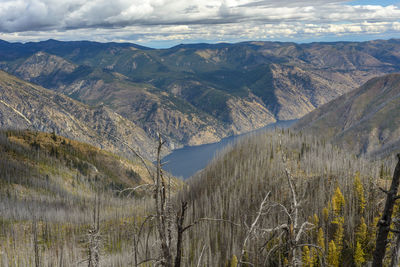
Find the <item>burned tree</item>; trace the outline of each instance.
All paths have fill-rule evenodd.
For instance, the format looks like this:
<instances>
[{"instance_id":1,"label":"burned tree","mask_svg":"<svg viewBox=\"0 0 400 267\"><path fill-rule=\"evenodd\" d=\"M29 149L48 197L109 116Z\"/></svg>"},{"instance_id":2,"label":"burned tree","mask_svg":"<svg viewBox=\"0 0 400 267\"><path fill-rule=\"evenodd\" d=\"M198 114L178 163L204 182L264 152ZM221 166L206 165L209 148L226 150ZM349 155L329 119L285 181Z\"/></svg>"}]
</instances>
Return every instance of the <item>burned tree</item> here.
<instances>
[{"instance_id":1,"label":"burned tree","mask_svg":"<svg viewBox=\"0 0 400 267\"><path fill-rule=\"evenodd\" d=\"M292 266L301 266L301 259L299 249L306 246L309 247L313 247L321 252L322 252L322 248L314 244L309 244L301 243L303 235L309 230L315 228L314 224L307 221L301 222L300 217L301 202L298 198L293 178L290 170L287 166L287 156L282 147L282 142L280 138L279 145L282 155L282 161L284 166L284 170L290 194L290 206L288 207L280 203L276 203L273 205L281 209L287 217L287 223L282 224L268 229L261 229L266 234L276 234L281 241L283 241L280 245L276 245L269 251L265 260L266 264L270 256L282 246L286 246L287 259L291 267ZM324 259L322 256L321 262L324 266Z\"/></svg>"},{"instance_id":2,"label":"burned tree","mask_svg":"<svg viewBox=\"0 0 400 267\"><path fill-rule=\"evenodd\" d=\"M95 198L93 210L93 223L89 230L88 229L87 237L88 241L87 243L88 249L87 254L88 252L88 267L99 267L100 265L100 252L101 246L100 223L100 199L98 195L96 195Z\"/></svg>"},{"instance_id":3,"label":"burned tree","mask_svg":"<svg viewBox=\"0 0 400 267\"><path fill-rule=\"evenodd\" d=\"M400 182L400 154L397 154L398 162L394 171L392 182L389 191L379 188L387 195L384 210L382 216L378 223L378 230L376 242L376 246L373 257L373 267L382 267L383 261L385 254L386 247L388 243L388 235L391 230L390 226L392 222L392 215L394 206L396 200L400 199L400 196L396 194L398 194L398 189Z\"/></svg>"},{"instance_id":4,"label":"burned tree","mask_svg":"<svg viewBox=\"0 0 400 267\"><path fill-rule=\"evenodd\" d=\"M154 201L155 214L147 216L134 239L134 261L136 266L146 262L154 262L162 265L168 267L176 266L177 267L181 266L182 256L182 249L183 233L193 225L184 226L185 214L187 203L182 200L180 209L175 212L172 206L171 199L171 193L170 182L167 183L163 173L161 159L162 149L165 143L160 134L158 134L157 156L156 163L156 168L149 166L144 159L134 149L124 142L140 160L145 167L153 183L140 185L133 188L127 188L119 192L121 193L128 191L133 192L141 188L146 188L151 190ZM140 238L144 229L145 224L154 219L155 226L158 237L160 249L160 256L152 258L147 255L147 250L148 244L146 240L146 246L145 259L141 261L138 260L138 247L140 242ZM176 233L176 237L171 236Z\"/></svg>"},{"instance_id":5,"label":"burned tree","mask_svg":"<svg viewBox=\"0 0 400 267\"><path fill-rule=\"evenodd\" d=\"M247 233L242 244L241 253L237 266L245 266L252 263L245 261L246 247L253 235L268 237L264 242L259 251L259 254L266 249L268 243L274 238L279 239L279 244L274 245L267 251L267 255L264 261L264 265L268 265L268 262L273 254L284 248L287 259L290 266L301 266L302 264L301 253L298 251L305 246L314 248L319 251L322 256L320 259L321 266L325 266L324 253L322 248L312 243L301 243L302 239L306 232L315 228L315 225L306 220L302 221L300 217L301 204L295 186L293 177L290 170L287 165L287 155L283 150L281 141L280 140L279 145L282 156L282 161L290 197L289 201L289 205L268 201L271 192L268 192L262 201L254 219L252 223L248 228ZM286 218L286 222L269 228L262 227L258 225L262 217L270 214L272 210L277 208L282 212Z\"/></svg>"}]
</instances>

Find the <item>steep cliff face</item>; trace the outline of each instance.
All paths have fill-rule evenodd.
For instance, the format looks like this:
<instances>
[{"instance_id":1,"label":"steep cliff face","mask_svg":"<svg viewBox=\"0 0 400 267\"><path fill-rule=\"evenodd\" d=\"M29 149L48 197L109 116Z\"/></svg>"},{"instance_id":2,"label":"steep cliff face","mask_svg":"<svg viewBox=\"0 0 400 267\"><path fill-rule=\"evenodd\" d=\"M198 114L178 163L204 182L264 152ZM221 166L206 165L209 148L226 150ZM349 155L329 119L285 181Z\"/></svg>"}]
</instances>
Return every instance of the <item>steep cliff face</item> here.
<instances>
[{"instance_id":1,"label":"steep cliff face","mask_svg":"<svg viewBox=\"0 0 400 267\"><path fill-rule=\"evenodd\" d=\"M400 74L393 74L372 79L359 88L336 99L324 105L302 118L294 127L299 130L310 131L321 135L333 141L358 153L366 153L372 155L384 154L400 149Z\"/></svg>"},{"instance_id":2,"label":"steep cliff face","mask_svg":"<svg viewBox=\"0 0 400 267\"><path fill-rule=\"evenodd\" d=\"M151 140L142 129L129 120L114 112L110 109L104 106L94 108L80 103L61 94L52 92L43 88L21 80L4 72L0 71L0 122L1 128L24 129L28 128L48 132L54 132L60 135L92 144L101 148L112 151L120 151L128 154L132 153L125 143L135 148L148 157L154 156L154 154Z\"/></svg>"},{"instance_id":3,"label":"steep cliff face","mask_svg":"<svg viewBox=\"0 0 400 267\"><path fill-rule=\"evenodd\" d=\"M13 53L5 55L0 54L0 67L18 76L64 94L91 105L103 105L115 111L142 128L154 138L158 131L168 138L170 148L214 142L232 134L239 134L259 128L277 120L287 120L296 119L337 97L358 87L368 80L379 75L400 71L400 41L396 40L355 43L349 42L302 44L271 42L249 42L234 44L207 44L181 45L167 49L149 49L131 44L104 44L88 42L59 42L51 40L46 42L23 44L0 44Z\"/></svg>"}]
</instances>

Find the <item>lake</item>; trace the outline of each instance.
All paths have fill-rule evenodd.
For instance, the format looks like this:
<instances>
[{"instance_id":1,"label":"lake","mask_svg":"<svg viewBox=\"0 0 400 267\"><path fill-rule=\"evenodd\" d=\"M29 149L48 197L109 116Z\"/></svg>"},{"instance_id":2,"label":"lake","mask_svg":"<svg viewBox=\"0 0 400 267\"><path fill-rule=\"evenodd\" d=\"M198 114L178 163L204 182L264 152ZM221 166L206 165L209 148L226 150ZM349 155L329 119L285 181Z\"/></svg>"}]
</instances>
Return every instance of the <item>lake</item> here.
<instances>
[{"instance_id":1,"label":"lake","mask_svg":"<svg viewBox=\"0 0 400 267\"><path fill-rule=\"evenodd\" d=\"M277 128L286 128L291 126L296 120L292 120L288 121L281 121L267 125L266 127L244 134L236 136L231 136L223 139L219 142L197 146L188 146L175 150L170 154L163 158L161 162L165 162L163 169L169 172L175 176L184 179L186 179L193 175L200 170L206 167L207 164L213 159L217 152L223 150L228 144L233 144L245 136L252 134Z\"/></svg>"}]
</instances>

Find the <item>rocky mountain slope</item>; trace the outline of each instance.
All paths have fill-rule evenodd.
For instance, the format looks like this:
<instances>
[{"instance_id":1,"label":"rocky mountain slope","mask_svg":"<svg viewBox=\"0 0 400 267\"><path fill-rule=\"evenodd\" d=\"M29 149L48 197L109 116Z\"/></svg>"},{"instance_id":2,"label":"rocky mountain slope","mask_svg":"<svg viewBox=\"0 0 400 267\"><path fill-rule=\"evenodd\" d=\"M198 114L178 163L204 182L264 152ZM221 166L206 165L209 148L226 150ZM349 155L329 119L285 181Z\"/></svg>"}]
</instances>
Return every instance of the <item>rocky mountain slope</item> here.
<instances>
[{"instance_id":1,"label":"rocky mountain slope","mask_svg":"<svg viewBox=\"0 0 400 267\"><path fill-rule=\"evenodd\" d=\"M247 132L264 126L277 120L288 120L298 118L337 97L356 88L368 80L379 75L400 71L400 40L380 40L360 43L354 42L320 43L303 44L272 42L249 42L233 44L207 44L181 45L167 49L150 49L131 44L80 42L62 42L50 40L43 42L22 44L2 42L0 46L0 68L18 76L92 105L105 105L136 124L154 137L159 131L169 138L169 148L214 142L225 136Z\"/></svg>"},{"instance_id":2,"label":"rocky mountain slope","mask_svg":"<svg viewBox=\"0 0 400 267\"><path fill-rule=\"evenodd\" d=\"M4 72L0 71L0 127L3 129L31 129L49 132L54 132L60 135L77 140L83 141L107 150L122 152L133 155L128 147L129 145L148 157L152 157L154 148L152 140L148 136L142 129L129 120L116 113L109 108L104 106L99 106L95 108L85 105L62 94L53 92L36 85L26 82Z\"/></svg>"},{"instance_id":3,"label":"rocky mountain slope","mask_svg":"<svg viewBox=\"0 0 400 267\"><path fill-rule=\"evenodd\" d=\"M400 74L391 74L385 76L372 79L357 89L338 98L330 102L315 110L298 121L294 127L299 130L311 131L331 139L335 142L351 149L357 153L366 153L372 155L384 154L400 149Z\"/></svg>"}]
</instances>

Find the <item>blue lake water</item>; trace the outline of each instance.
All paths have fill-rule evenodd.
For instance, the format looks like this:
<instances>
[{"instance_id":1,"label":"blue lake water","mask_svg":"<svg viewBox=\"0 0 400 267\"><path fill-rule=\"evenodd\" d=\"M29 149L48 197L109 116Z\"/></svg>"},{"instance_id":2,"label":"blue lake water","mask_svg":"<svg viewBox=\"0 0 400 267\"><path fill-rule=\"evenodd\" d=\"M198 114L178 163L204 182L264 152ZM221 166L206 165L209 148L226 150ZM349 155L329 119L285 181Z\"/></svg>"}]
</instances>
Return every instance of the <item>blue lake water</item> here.
<instances>
[{"instance_id":1,"label":"blue lake water","mask_svg":"<svg viewBox=\"0 0 400 267\"><path fill-rule=\"evenodd\" d=\"M233 144L243 137L252 134L277 128L286 128L291 126L296 120L289 121L280 121L269 125L265 127L252 132L237 136L233 136L222 139L220 142L196 146L188 146L175 150L170 154L163 158L161 162L165 162L163 169L169 172L175 176L184 179L186 179L193 175L200 170L206 167L207 164L213 159L217 152L223 150L228 144Z\"/></svg>"}]
</instances>

